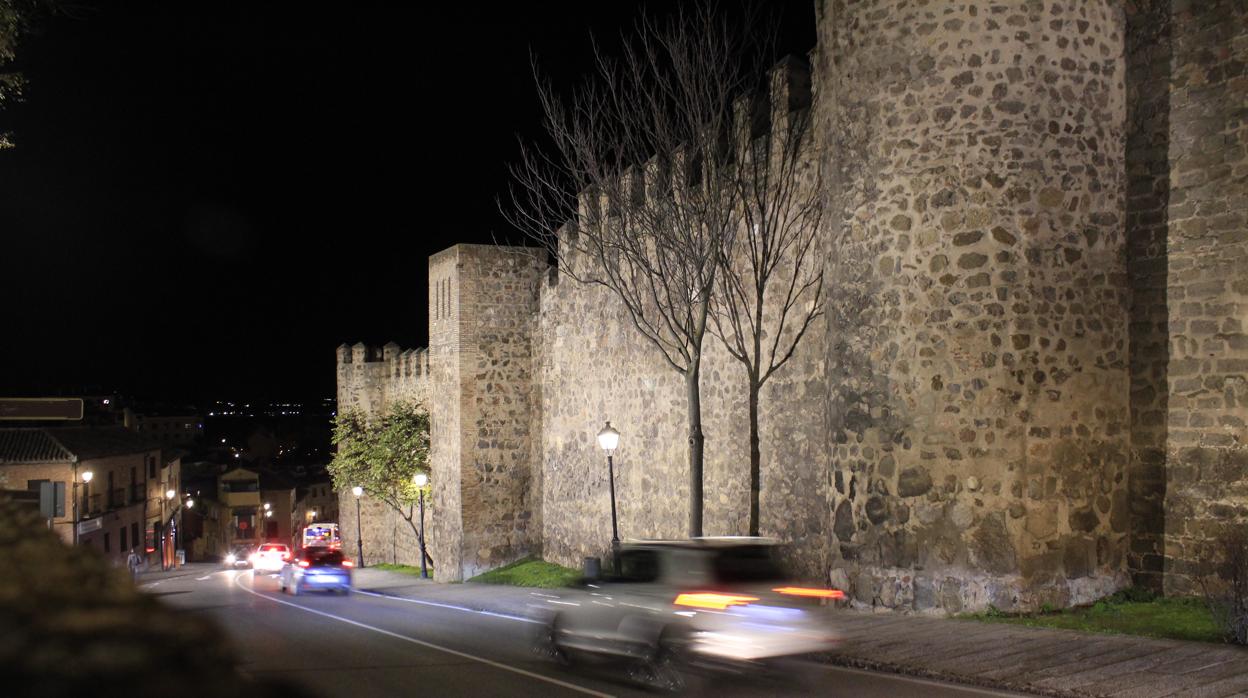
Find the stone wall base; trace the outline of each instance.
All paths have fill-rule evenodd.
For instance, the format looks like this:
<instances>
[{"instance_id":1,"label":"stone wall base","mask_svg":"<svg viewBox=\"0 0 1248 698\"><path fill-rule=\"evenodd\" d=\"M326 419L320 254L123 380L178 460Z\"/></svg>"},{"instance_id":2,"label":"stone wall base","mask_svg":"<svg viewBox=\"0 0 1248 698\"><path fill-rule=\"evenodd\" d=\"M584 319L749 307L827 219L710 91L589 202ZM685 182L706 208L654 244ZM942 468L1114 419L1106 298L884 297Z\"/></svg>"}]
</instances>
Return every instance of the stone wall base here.
<instances>
[{"instance_id":1,"label":"stone wall base","mask_svg":"<svg viewBox=\"0 0 1248 698\"><path fill-rule=\"evenodd\" d=\"M862 610L887 609L937 615L985 611L991 608L1007 612L1039 611L1046 606L1060 608L1089 603L1129 586L1131 577L1124 571L1107 572L1077 579L1052 578L1041 584L1034 581L1026 584L1020 575L993 576L969 570L940 572L908 569L846 566L832 569L829 576L830 586L847 592L852 607Z\"/></svg>"}]
</instances>

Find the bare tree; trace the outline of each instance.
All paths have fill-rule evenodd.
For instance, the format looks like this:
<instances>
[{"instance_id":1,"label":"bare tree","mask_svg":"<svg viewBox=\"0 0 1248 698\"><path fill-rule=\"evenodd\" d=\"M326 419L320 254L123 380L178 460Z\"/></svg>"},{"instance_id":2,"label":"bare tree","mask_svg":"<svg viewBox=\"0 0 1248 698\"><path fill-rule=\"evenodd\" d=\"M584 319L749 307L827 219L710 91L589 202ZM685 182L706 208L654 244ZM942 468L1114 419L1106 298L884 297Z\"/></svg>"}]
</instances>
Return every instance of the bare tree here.
<instances>
[{"instance_id":1,"label":"bare tree","mask_svg":"<svg viewBox=\"0 0 1248 698\"><path fill-rule=\"evenodd\" d=\"M758 101L739 103L735 166L731 170L740 217L738 234L725 237L717 278L718 292L712 296L711 332L721 339L730 354L744 365L748 380L750 462L749 535L759 535L759 501L761 486L761 459L759 429L759 398L762 387L794 354L796 348L816 318L823 314L823 269L816 241L822 210L816 163L811 142L811 122L808 69L789 58L772 70L767 91Z\"/></svg>"},{"instance_id":2,"label":"bare tree","mask_svg":"<svg viewBox=\"0 0 1248 698\"><path fill-rule=\"evenodd\" d=\"M728 22L709 4L678 8L666 22L644 16L624 42L619 58L612 58L596 46L593 77L568 99L539 78L539 93L551 149L523 148L521 162L512 169L511 205L503 209L510 222L552 254L560 272L578 282L607 288L623 305L636 329L684 379L687 394L690 495L689 534L702 535L704 439L701 422L700 383L704 340L723 249L732 247L742 189L731 175L733 101L757 80L750 26Z\"/></svg>"}]
</instances>

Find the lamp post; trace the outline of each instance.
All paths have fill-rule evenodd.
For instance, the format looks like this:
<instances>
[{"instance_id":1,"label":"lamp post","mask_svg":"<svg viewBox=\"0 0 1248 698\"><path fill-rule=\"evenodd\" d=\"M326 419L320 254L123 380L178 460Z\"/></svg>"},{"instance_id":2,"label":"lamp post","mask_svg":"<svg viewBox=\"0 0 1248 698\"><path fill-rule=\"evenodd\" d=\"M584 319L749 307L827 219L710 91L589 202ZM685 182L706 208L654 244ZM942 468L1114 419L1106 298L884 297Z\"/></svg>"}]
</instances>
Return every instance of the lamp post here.
<instances>
[{"instance_id":1,"label":"lamp post","mask_svg":"<svg viewBox=\"0 0 1248 698\"><path fill-rule=\"evenodd\" d=\"M356 486L352 488L352 492L356 499L357 507L357 551L358 567L363 568L365 567L362 549L362 532L360 510L360 499L364 491L361 486Z\"/></svg>"},{"instance_id":2,"label":"lamp post","mask_svg":"<svg viewBox=\"0 0 1248 698\"><path fill-rule=\"evenodd\" d=\"M172 501L176 496L176 491L172 489L168 489L165 493L165 497L161 500L162 506L162 519L161 524L162 528L161 545L162 569L163 570L172 568L172 560L170 560L169 545L172 541L171 522L167 519L171 518L172 511L167 511L167 507L172 507Z\"/></svg>"},{"instance_id":3,"label":"lamp post","mask_svg":"<svg viewBox=\"0 0 1248 698\"><path fill-rule=\"evenodd\" d=\"M429 478L425 473L417 473L413 478L413 482L418 488L420 526L419 531L419 541L421 561L421 579L428 579L428 575L426 561L426 555L424 521L423 492L424 487L428 484Z\"/></svg>"},{"instance_id":4,"label":"lamp post","mask_svg":"<svg viewBox=\"0 0 1248 698\"><path fill-rule=\"evenodd\" d=\"M73 484L73 519L73 542L77 546L79 534L78 531L80 519L79 514L79 504L77 494L77 478L75 477ZM84 504L83 509L87 509L86 514L89 515L89 507L86 506L85 500L89 499L89 483L93 477L93 472L90 470L85 470L81 475L84 485Z\"/></svg>"},{"instance_id":5,"label":"lamp post","mask_svg":"<svg viewBox=\"0 0 1248 698\"><path fill-rule=\"evenodd\" d=\"M620 541L618 533L618 527L614 481L613 462L613 452L618 446L620 433L607 421L604 427L597 435L598 442L605 452L607 456L611 504L612 530L612 547L613 569L614 574L620 574Z\"/></svg>"}]
</instances>

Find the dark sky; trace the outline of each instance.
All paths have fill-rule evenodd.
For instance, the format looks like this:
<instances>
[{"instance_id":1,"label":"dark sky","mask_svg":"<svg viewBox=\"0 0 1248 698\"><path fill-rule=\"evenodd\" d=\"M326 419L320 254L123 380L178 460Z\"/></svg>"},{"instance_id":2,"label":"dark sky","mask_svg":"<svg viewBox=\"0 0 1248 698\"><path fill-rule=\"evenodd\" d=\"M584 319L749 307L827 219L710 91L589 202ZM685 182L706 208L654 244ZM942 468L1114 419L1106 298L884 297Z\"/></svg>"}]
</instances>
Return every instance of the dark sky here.
<instances>
[{"instance_id":1,"label":"dark sky","mask_svg":"<svg viewBox=\"0 0 1248 698\"><path fill-rule=\"evenodd\" d=\"M458 242L487 242L509 234L494 202L507 183L506 164L517 156L516 136L535 137L541 128L529 62L530 50L559 85L571 85L589 69L591 31L609 42L638 16L640 4L627 2L406 3L135 2L91 3L47 20L24 44L19 62L30 82L23 101L0 111L0 130L13 131L18 147L0 154L0 395L36 395L96 388L161 399L312 398L334 394L334 347L343 342L425 344L426 256ZM804 53L814 44L812 0L780 3L785 50ZM648 3L660 13L671 3Z\"/></svg>"}]
</instances>

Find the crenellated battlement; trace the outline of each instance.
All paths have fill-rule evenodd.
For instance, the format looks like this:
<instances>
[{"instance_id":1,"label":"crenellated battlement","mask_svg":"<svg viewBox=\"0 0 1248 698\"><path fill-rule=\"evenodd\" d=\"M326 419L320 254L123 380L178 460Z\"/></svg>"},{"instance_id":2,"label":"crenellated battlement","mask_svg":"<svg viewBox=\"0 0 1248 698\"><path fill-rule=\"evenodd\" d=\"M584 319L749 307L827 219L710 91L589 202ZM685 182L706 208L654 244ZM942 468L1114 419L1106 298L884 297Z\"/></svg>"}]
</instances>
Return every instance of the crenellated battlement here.
<instances>
[{"instance_id":1,"label":"crenellated battlement","mask_svg":"<svg viewBox=\"0 0 1248 698\"><path fill-rule=\"evenodd\" d=\"M574 264L578 231L599 224L604 219L619 215L622 206L643 207L656 195L671 196L673 173L683 173L688 179L697 159L686 148L664 156L654 155L641 166L629 166L622 174L622 183L613 196L593 189L578 192L576 210L572 218L556 231L560 260ZM750 151L760 139L774 138L786 131L775 126L788 123L792 114L809 110L813 102L812 83L812 64L807 57L787 55L771 67L760 91L739 96L733 103L733 133L727 137L736 141L737 155ZM552 268L547 276L546 285L552 287L559 283L560 269ZM706 138L707 142L718 142L717 138Z\"/></svg>"},{"instance_id":2,"label":"crenellated battlement","mask_svg":"<svg viewBox=\"0 0 1248 698\"><path fill-rule=\"evenodd\" d=\"M425 401L428 393L427 381L431 371L429 353L426 348L403 349L393 341L381 347L369 346L359 342L354 345L341 344L337 350L337 369L340 407L350 406L371 414L393 400Z\"/></svg>"}]
</instances>

